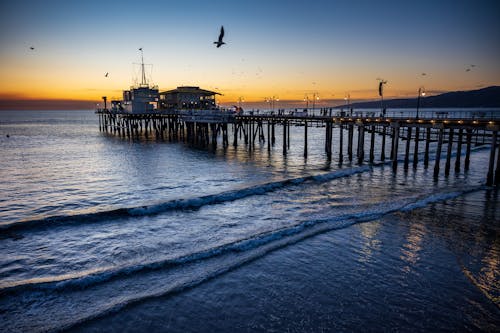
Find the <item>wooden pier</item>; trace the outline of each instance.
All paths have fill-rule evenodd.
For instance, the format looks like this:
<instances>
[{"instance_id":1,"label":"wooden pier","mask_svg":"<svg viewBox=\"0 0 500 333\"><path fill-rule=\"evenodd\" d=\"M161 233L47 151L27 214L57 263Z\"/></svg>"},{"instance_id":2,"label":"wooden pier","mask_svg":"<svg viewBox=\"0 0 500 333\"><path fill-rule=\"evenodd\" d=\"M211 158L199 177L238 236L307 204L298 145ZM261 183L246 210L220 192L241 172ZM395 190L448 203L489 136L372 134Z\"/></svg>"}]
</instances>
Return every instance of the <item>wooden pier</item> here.
<instances>
[{"instance_id":1,"label":"wooden pier","mask_svg":"<svg viewBox=\"0 0 500 333\"><path fill-rule=\"evenodd\" d=\"M176 111L141 114L121 113L111 112L105 109L101 109L96 112L99 118L99 129L104 132L113 133L123 137L154 136L161 139L172 140L179 140L199 145L216 146L221 136L223 146L228 147L231 136L234 147L243 142L249 150L253 150L256 143L266 144L269 151L276 143L276 126L282 126L282 153L286 156L290 147L290 126L302 126L304 130L303 157L308 158L308 127L323 127L325 132L324 149L327 160L333 160L333 145L338 144L338 160L340 165L344 159L344 147L347 148L347 158L351 163L355 156L357 164L386 161L386 143L390 143L390 158L393 170L397 171L399 160L399 144L405 144L403 167L406 171L412 161L412 168L417 168L420 161L418 157L422 149L424 154L423 167L428 169L430 158L430 143L437 143L433 169L434 178L438 176L442 167L441 156L445 147L444 175L450 174L454 144L455 150L454 172L466 171L470 168L472 146L490 145L490 155L486 180L487 185L500 185L500 147L498 135L500 119L407 118L401 117L366 117L315 116L288 114L274 114L244 115L222 112L212 113L182 112ZM380 136L381 140L378 160L375 155L376 136ZM338 131L339 142L334 143L334 130ZM369 151L365 152L365 143L369 143ZM462 165L462 154L465 148L465 156ZM354 147L354 134L358 136Z\"/></svg>"}]
</instances>

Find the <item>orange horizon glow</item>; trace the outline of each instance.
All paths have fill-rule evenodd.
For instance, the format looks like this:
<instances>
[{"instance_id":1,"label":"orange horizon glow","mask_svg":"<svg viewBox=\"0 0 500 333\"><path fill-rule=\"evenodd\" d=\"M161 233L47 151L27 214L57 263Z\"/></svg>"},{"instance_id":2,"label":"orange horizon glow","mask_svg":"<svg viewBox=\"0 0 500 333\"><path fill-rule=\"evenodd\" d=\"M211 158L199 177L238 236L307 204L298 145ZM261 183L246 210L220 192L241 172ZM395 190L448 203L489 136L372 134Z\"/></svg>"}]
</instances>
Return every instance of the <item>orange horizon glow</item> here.
<instances>
[{"instance_id":1,"label":"orange horizon glow","mask_svg":"<svg viewBox=\"0 0 500 333\"><path fill-rule=\"evenodd\" d=\"M304 8L293 3L283 2L232 2L223 13L210 3L198 3L195 9L183 3L157 2L157 7L140 26L121 22L137 22L136 6L120 5L120 21L109 16L118 9L114 3L103 0L54 6L41 2L32 2L30 11L26 11L22 2L6 2L1 14L4 34L0 34L0 109L16 103L35 106L37 101L42 105L71 104L99 103L104 95L110 100L122 98L122 91L130 88L138 76L137 67L142 55L148 68L148 79L163 91L182 86L195 86L220 93L216 100L223 106L238 103L240 97L250 104L266 106L266 97L278 96L283 105L305 105L304 96L320 95L316 104L322 107L342 104L348 94L351 102L379 99L377 77L389 81L384 90L384 98L415 98L423 85L429 95L450 91L463 91L500 85L500 51L494 31L500 31L495 11L491 8L467 4L468 11L456 11L454 6L428 1L434 10L430 13L426 6L408 7L407 3L382 4L367 2L361 5L353 5L347 2L316 1L309 16L311 20L304 24ZM213 41L218 35L221 22L225 28L225 46L214 48ZM173 13L167 21L164 15L166 11ZM419 18L427 18L424 25Z\"/></svg>"},{"instance_id":2,"label":"orange horizon glow","mask_svg":"<svg viewBox=\"0 0 500 333\"><path fill-rule=\"evenodd\" d=\"M291 92L280 95L266 94L262 91L256 93L252 96L244 91L234 91L226 95L221 89L216 90L222 94L216 96L217 103L224 107L239 105L246 109L258 108L265 109L271 109L268 99L274 96L277 100L274 104L275 109L281 108L285 109L292 108L313 107L313 95L318 97L315 102L315 108L341 106L345 104L348 94L350 103L373 101L378 101L380 98L376 89L372 89L335 93L319 90L314 92L296 93ZM76 98L72 92L55 92L44 95L29 95L21 93L0 93L0 110L26 110L47 109L62 110L85 109L94 109L102 106L102 97L106 96L109 100L121 99L122 90L111 90L98 93L85 93ZM397 91L390 94L384 94L384 99L409 98L416 98L418 93L411 91ZM448 92L448 90L439 90L435 91L427 91L426 96L430 96ZM176 88L176 86L159 90L164 91ZM205 87L200 86L203 90Z\"/></svg>"}]
</instances>

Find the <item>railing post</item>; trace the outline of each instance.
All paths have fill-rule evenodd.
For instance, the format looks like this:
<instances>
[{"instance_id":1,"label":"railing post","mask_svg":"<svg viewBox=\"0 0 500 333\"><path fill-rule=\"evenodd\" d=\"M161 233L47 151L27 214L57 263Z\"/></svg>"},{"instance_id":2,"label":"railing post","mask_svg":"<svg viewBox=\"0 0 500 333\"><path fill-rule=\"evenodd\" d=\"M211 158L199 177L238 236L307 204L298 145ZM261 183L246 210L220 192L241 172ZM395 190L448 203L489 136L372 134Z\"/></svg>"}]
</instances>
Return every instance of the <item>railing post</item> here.
<instances>
[{"instance_id":1,"label":"railing post","mask_svg":"<svg viewBox=\"0 0 500 333\"><path fill-rule=\"evenodd\" d=\"M492 139L490 153L489 164L487 176L486 185L491 186L493 183L493 172L495 160L496 145L497 139L497 135L498 131L496 129L492 134Z\"/></svg>"}]
</instances>

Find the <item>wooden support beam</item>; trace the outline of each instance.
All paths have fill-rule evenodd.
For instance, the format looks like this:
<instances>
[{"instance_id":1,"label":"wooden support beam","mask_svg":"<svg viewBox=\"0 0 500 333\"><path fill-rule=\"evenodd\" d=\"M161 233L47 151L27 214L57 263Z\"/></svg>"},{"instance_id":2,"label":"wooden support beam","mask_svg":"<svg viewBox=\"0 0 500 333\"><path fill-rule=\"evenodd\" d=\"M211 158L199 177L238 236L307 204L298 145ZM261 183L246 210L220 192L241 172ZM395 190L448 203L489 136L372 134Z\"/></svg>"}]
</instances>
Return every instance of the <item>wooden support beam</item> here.
<instances>
[{"instance_id":1,"label":"wooden support beam","mask_svg":"<svg viewBox=\"0 0 500 333\"><path fill-rule=\"evenodd\" d=\"M405 151L404 166L404 170L408 170L409 160L409 156L411 140L412 132L412 127L408 127L407 130L406 144Z\"/></svg>"},{"instance_id":2,"label":"wooden support beam","mask_svg":"<svg viewBox=\"0 0 500 333\"><path fill-rule=\"evenodd\" d=\"M469 170L470 164L470 157L472 141L472 129L470 128L469 127L466 131L466 154L464 164L464 170L467 171Z\"/></svg>"},{"instance_id":3,"label":"wooden support beam","mask_svg":"<svg viewBox=\"0 0 500 333\"><path fill-rule=\"evenodd\" d=\"M375 129L376 129L374 125L371 126L371 131L370 148L369 157L370 163L373 163L374 159L374 154L375 136Z\"/></svg>"},{"instance_id":4,"label":"wooden support beam","mask_svg":"<svg viewBox=\"0 0 500 333\"><path fill-rule=\"evenodd\" d=\"M495 156L497 139L498 131L493 131L490 152L489 164L486 182L486 185L490 186L493 185L493 173L495 160Z\"/></svg>"},{"instance_id":5,"label":"wooden support beam","mask_svg":"<svg viewBox=\"0 0 500 333\"><path fill-rule=\"evenodd\" d=\"M308 124L306 119L304 122L304 158L307 158L308 152Z\"/></svg>"},{"instance_id":6,"label":"wooden support beam","mask_svg":"<svg viewBox=\"0 0 500 333\"><path fill-rule=\"evenodd\" d=\"M500 186L500 144L497 143L498 150L497 155L496 169L495 174L494 184L498 186L499 184Z\"/></svg>"},{"instance_id":7,"label":"wooden support beam","mask_svg":"<svg viewBox=\"0 0 500 333\"><path fill-rule=\"evenodd\" d=\"M382 129L382 140L381 155L380 157L381 161L385 161L385 155L386 137L386 126L383 126Z\"/></svg>"},{"instance_id":8,"label":"wooden support beam","mask_svg":"<svg viewBox=\"0 0 500 333\"><path fill-rule=\"evenodd\" d=\"M287 121L285 120L283 120L283 153L285 156L287 153Z\"/></svg>"},{"instance_id":9,"label":"wooden support beam","mask_svg":"<svg viewBox=\"0 0 500 333\"><path fill-rule=\"evenodd\" d=\"M352 123L348 125L348 155L349 161L352 161L352 156L353 156L352 152L353 146L353 137L354 127Z\"/></svg>"},{"instance_id":10,"label":"wooden support beam","mask_svg":"<svg viewBox=\"0 0 500 333\"><path fill-rule=\"evenodd\" d=\"M362 164L364 160L364 135L365 131L364 124L360 124L362 125L358 126L358 164Z\"/></svg>"},{"instance_id":11,"label":"wooden support beam","mask_svg":"<svg viewBox=\"0 0 500 333\"><path fill-rule=\"evenodd\" d=\"M289 150L290 146L290 124L288 124L287 129L287 147Z\"/></svg>"},{"instance_id":12,"label":"wooden support beam","mask_svg":"<svg viewBox=\"0 0 500 333\"><path fill-rule=\"evenodd\" d=\"M438 143L436 151L436 156L434 170L434 176L435 178L439 175L440 165L441 152L442 148L444 132L444 128L440 128L439 130L438 137Z\"/></svg>"},{"instance_id":13,"label":"wooden support beam","mask_svg":"<svg viewBox=\"0 0 500 333\"><path fill-rule=\"evenodd\" d=\"M462 145L463 135L463 131L462 127L459 131L457 145L456 157L455 164L455 171L457 174L460 170L461 156Z\"/></svg>"},{"instance_id":14,"label":"wooden support beam","mask_svg":"<svg viewBox=\"0 0 500 333\"><path fill-rule=\"evenodd\" d=\"M429 163L429 152L431 137L431 129L429 126L426 130L426 140L425 144L424 161L424 168L427 168Z\"/></svg>"},{"instance_id":15,"label":"wooden support beam","mask_svg":"<svg viewBox=\"0 0 500 333\"><path fill-rule=\"evenodd\" d=\"M413 163L413 168L416 169L418 164L418 153L419 149L420 133L420 128L418 127L416 127L415 132L415 142L414 146Z\"/></svg>"},{"instance_id":16,"label":"wooden support beam","mask_svg":"<svg viewBox=\"0 0 500 333\"><path fill-rule=\"evenodd\" d=\"M340 126L339 141L339 164L342 164L343 160L343 125L341 122Z\"/></svg>"},{"instance_id":17,"label":"wooden support beam","mask_svg":"<svg viewBox=\"0 0 500 333\"><path fill-rule=\"evenodd\" d=\"M394 172L398 171L397 170L398 160L397 154L398 155L399 135L399 125L400 124L396 123L391 125L393 128L392 149L391 148L392 166Z\"/></svg>"},{"instance_id":18,"label":"wooden support beam","mask_svg":"<svg viewBox=\"0 0 500 333\"><path fill-rule=\"evenodd\" d=\"M275 123L273 119L271 122L272 128L271 126L272 141L271 143L274 147L275 141Z\"/></svg>"},{"instance_id":19,"label":"wooden support beam","mask_svg":"<svg viewBox=\"0 0 500 333\"><path fill-rule=\"evenodd\" d=\"M445 175L448 176L450 172L451 161L451 157L453 142L454 131L453 128L450 128L449 130L448 143L447 154L446 158L445 171Z\"/></svg>"},{"instance_id":20,"label":"wooden support beam","mask_svg":"<svg viewBox=\"0 0 500 333\"><path fill-rule=\"evenodd\" d=\"M270 122L268 119L267 124L267 148L269 152L271 150L271 146L270 129Z\"/></svg>"}]
</instances>

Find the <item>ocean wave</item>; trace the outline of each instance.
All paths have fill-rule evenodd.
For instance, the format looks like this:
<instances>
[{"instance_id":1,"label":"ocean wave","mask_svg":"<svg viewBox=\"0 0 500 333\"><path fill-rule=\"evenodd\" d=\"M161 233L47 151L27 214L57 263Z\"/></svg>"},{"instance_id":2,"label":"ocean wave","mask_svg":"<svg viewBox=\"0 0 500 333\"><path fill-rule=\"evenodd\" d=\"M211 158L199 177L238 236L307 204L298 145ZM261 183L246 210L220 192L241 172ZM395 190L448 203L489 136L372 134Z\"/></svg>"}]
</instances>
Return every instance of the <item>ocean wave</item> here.
<instances>
[{"instance_id":1,"label":"ocean wave","mask_svg":"<svg viewBox=\"0 0 500 333\"><path fill-rule=\"evenodd\" d=\"M73 224L99 222L105 220L134 216L154 215L173 210L193 209L197 209L207 205L219 204L234 201L252 196L265 194L289 186L297 185L308 181L321 182L326 182L337 178L346 177L371 170L369 165L339 170L323 174L286 179L223 192L219 193L196 197L176 199L150 205L144 205L133 207L118 208L104 211L67 215L50 216L39 219L25 220L11 223L7 223L0 225L0 232L7 236L14 231L63 224L68 225Z\"/></svg>"},{"instance_id":2,"label":"ocean wave","mask_svg":"<svg viewBox=\"0 0 500 333\"><path fill-rule=\"evenodd\" d=\"M343 228L354 224L376 220L388 214L399 212L405 212L424 207L429 204L452 199L465 194L485 189L485 186L474 186L451 192L441 192L401 199L390 203L376 204L364 211L356 213L350 213L332 217L311 218L283 228L255 235L251 237L200 251L175 258L167 258L149 262L120 267L103 267L97 270L85 271L79 273L19 281L0 285L0 296L11 293L22 292L28 290L62 290L81 289L117 278L144 272L171 268L211 258L230 253L240 253L257 249L262 246L294 236L303 239L310 236L310 232L300 235L306 230L322 225L321 231L317 231L313 234Z\"/></svg>"}]
</instances>

